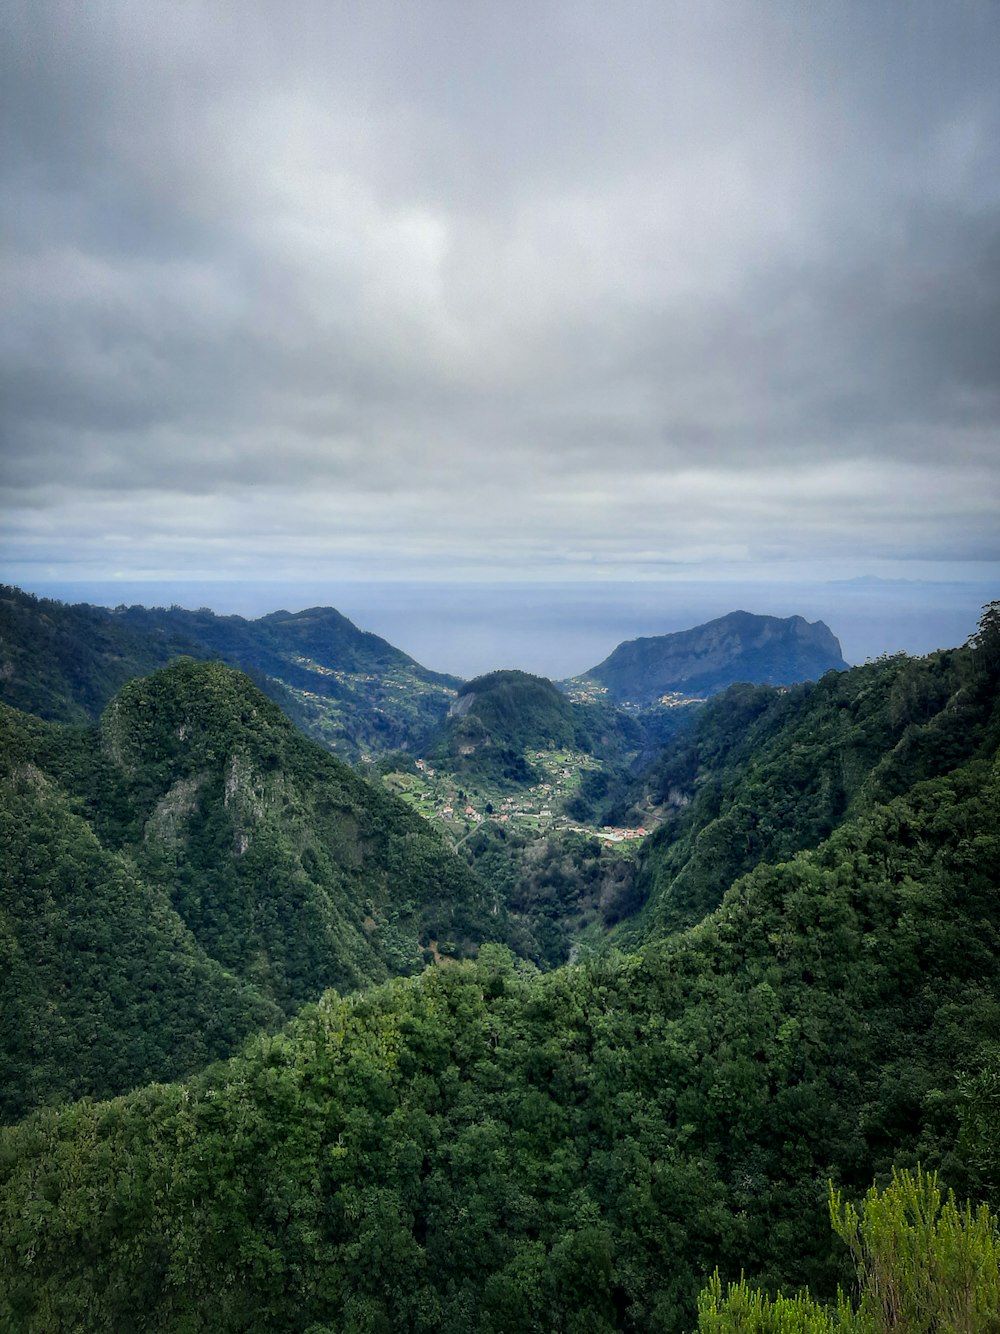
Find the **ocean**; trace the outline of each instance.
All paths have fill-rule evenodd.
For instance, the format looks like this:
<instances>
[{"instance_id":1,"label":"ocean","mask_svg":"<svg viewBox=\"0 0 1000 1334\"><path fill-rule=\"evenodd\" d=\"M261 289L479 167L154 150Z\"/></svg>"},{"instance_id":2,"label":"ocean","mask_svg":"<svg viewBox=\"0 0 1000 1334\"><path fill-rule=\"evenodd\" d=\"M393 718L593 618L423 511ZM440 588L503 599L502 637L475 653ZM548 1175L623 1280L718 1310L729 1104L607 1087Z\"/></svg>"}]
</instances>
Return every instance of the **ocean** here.
<instances>
[{"instance_id":1,"label":"ocean","mask_svg":"<svg viewBox=\"0 0 1000 1334\"><path fill-rule=\"evenodd\" d=\"M514 667L556 679L577 675L598 664L623 640L686 629L735 610L824 621L840 640L845 658L852 663L900 651L917 655L963 643L975 629L983 603L1000 596L1000 590L986 584L866 579L836 582L760 582L678 581L510 583L306 581L244 582L47 582L27 589L41 596L112 606L122 604L206 606L218 613L257 616L282 608L293 611L316 605L333 605L361 628L381 635L429 668L468 678L495 668Z\"/></svg>"}]
</instances>

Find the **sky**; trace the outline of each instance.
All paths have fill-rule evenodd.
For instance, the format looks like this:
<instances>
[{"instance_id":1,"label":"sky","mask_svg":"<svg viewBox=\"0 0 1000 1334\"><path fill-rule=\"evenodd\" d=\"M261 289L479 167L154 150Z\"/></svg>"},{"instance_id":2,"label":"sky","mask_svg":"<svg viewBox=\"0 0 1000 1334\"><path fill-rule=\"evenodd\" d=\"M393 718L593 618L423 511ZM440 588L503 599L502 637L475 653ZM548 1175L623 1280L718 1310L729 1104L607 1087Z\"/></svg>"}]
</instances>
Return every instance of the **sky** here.
<instances>
[{"instance_id":1,"label":"sky","mask_svg":"<svg viewBox=\"0 0 1000 1334\"><path fill-rule=\"evenodd\" d=\"M164 590L209 581L252 587L322 585L749 583L769 588L875 577L978 590L1000 584L1000 10L996 0L726 0L601 1L433 0L302 3L8 0L0 24L0 410L2 414L2 578L30 589L151 584Z\"/></svg>"}]
</instances>

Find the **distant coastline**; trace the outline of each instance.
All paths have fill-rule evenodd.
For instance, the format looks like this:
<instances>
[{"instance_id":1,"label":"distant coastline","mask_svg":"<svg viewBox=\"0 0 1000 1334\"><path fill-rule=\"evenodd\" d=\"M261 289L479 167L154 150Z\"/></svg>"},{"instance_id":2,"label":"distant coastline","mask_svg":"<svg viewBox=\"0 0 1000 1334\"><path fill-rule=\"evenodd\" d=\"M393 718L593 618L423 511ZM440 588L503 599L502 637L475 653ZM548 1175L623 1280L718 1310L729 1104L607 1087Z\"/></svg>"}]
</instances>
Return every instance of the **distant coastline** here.
<instances>
[{"instance_id":1,"label":"distant coastline","mask_svg":"<svg viewBox=\"0 0 1000 1334\"><path fill-rule=\"evenodd\" d=\"M498 667L515 667L555 679L571 677L599 661L624 639L683 630L741 607L759 614L824 619L840 640L846 660L854 664L898 650L919 655L963 642L974 629L983 604L998 595L997 585L978 581L891 580L868 576L850 580L772 583L744 581L528 582L276 581L33 581L20 585L37 596L98 605L178 605L252 617L285 607L293 611L311 605L333 605L362 628L383 636L429 668L469 678Z\"/></svg>"}]
</instances>

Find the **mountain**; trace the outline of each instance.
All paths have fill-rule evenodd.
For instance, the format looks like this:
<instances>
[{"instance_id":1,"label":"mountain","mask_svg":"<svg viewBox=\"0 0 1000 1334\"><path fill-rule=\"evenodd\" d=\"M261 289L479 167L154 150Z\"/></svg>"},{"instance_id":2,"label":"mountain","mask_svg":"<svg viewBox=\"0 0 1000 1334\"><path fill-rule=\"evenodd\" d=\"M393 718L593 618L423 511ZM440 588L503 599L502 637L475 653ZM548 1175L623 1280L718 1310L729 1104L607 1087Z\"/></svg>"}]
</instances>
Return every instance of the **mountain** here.
<instances>
[{"instance_id":1,"label":"mountain","mask_svg":"<svg viewBox=\"0 0 1000 1334\"><path fill-rule=\"evenodd\" d=\"M571 699L550 680L517 670L507 669L490 672L462 685L442 724L426 743L425 757L459 777L497 783L502 787L514 788L539 781L539 773L530 756L531 751L573 751L615 763L641 748L642 734L636 722L607 701L600 699L583 704Z\"/></svg>"},{"instance_id":2,"label":"mountain","mask_svg":"<svg viewBox=\"0 0 1000 1334\"><path fill-rule=\"evenodd\" d=\"M802 692L744 691L723 698L697 742L697 762L723 807L738 794L749 814L734 834L761 832L763 850L696 925L664 935L653 924L641 947L539 975L490 945L471 963L430 970L347 999L331 994L230 1061L181 1084L145 1088L113 1102L46 1109L0 1135L0 1327L18 1329L402 1330L413 1334L644 1330L678 1334L696 1327L698 1295L713 1275L833 1302L853 1285L849 1253L830 1244L829 1183L852 1205L898 1167L939 1172L944 1185L997 1206L1000 1180L996 1111L1000 1072L1000 606L973 646L925 661L887 660ZM794 816L797 791L806 794L805 823L819 819L828 788L837 827L798 852L782 845L779 823ZM919 1264L931 1219L917 1217L900 1255ZM760 764L739 749L755 727ZM700 1328L778 1328L752 1319ZM993 1238L994 1222L980 1214L981 1234Z\"/></svg>"},{"instance_id":3,"label":"mountain","mask_svg":"<svg viewBox=\"0 0 1000 1334\"><path fill-rule=\"evenodd\" d=\"M252 1032L276 1027L283 1017L281 1008L205 952L175 909L168 886L145 879L128 855L104 846L67 771L88 769L96 734L44 723L0 705L0 842L5 856L0 888L0 1121L16 1119L37 1105L90 1095L108 1096L142 1084L178 1077L232 1053Z\"/></svg>"},{"instance_id":4,"label":"mountain","mask_svg":"<svg viewBox=\"0 0 1000 1334\"><path fill-rule=\"evenodd\" d=\"M199 644L200 656L213 656L251 673L306 733L351 761L370 753L418 747L445 713L460 679L430 671L378 636L361 630L334 608L316 607L296 613L278 611L254 620L199 611L133 608L114 613L127 628L166 638L182 636Z\"/></svg>"},{"instance_id":5,"label":"mountain","mask_svg":"<svg viewBox=\"0 0 1000 1334\"><path fill-rule=\"evenodd\" d=\"M534 782L537 776L525 754L527 749L554 749L577 744L577 723L571 703L550 680L516 670L500 670L479 677L463 685L449 708L446 719L426 747L426 758L460 776L489 777L506 784Z\"/></svg>"},{"instance_id":6,"label":"mountain","mask_svg":"<svg viewBox=\"0 0 1000 1334\"><path fill-rule=\"evenodd\" d=\"M606 688L613 700L646 707L673 693L689 696L708 696L736 682L766 683L780 685L820 678L826 671L847 669L838 640L823 622L807 623L802 617L778 618L737 611L690 630L629 641L618 646L608 658L575 681L595 682Z\"/></svg>"},{"instance_id":7,"label":"mountain","mask_svg":"<svg viewBox=\"0 0 1000 1334\"><path fill-rule=\"evenodd\" d=\"M34 597L15 588L0 587L0 701L55 721L80 722L96 719L115 692L130 678L147 673L181 655L223 661L249 673L261 688L284 709L307 735L352 761L364 754L418 746L445 714L460 680L429 671L377 635L362 631L335 609L318 607L295 613L279 611L251 621L239 616L219 616L206 609L73 606Z\"/></svg>"},{"instance_id":8,"label":"mountain","mask_svg":"<svg viewBox=\"0 0 1000 1334\"><path fill-rule=\"evenodd\" d=\"M0 702L52 721L85 724L96 720L113 695L131 678L151 672L178 655L203 656L196 641L180 634L151 636L144 629L132 629L107 610L85 604L69 605L47 599L39 599L11 586L0 586Z\"/></svg>"},{"instance_id":9,"label":"mountain","mask_svg":"<svg viewBox=\"0 0 1000 1334\"><path fill-rule=\"evenodd\" d=\"M577 937L587 928L624 913L630 903L631 861L623 849L607 855L599 829L586 827L594 806L603 800L613 776L626 774L626 759L640 747L639 722L604 700L584 705L571 700L549 680L511 669L489 673L463 686L443 724L431 738L420 759L390 754L378 762L386 785L410 803L448 837L505 911L510 941L521 956L543 966L556 966L572 956Z\"/></svg>"},{"instance_id":10,"label":"mountain","mask_svg":"<svg viewBox=\"0 0 1000 1334\"><path fill-rule=\"evenodd\" d=\"M249 1031L275 1023L332 985L344 991L419 968L437 951L459 955L503 933L503 917L467 866L405 805L302 736L245 675L221 664L179 659L157 673L130 681L111 702L97 726L76 728L47 723L0 705L3 747L0 813L6 870L0 891L0 993L3 1111L8 1117L53 1096L110 1095L145 1080L171 1078L232 1050Z\"/></svg>"},{"instance_id":11,"label":"mountain","mask_svg":"<svg viewBox=\"0 0 1000 1334\"><path fill-rule=\"evenodd\" d=\"M915 781L933 778L970 758L983 744L991 713L976 684L968 652L946 651L915 660L902 655L782 690L766 686L736 685L714 696L699 711L692 727L672 740L634 786L642 793L640 809L653 810L658 829L643 847L634 893L645 905L639 919L622 929L627 940L652 939L696 922L717 907L732 882L761 863L777 864L821 843L847 819L907 790Z\"/></svg>"}]
</instances>

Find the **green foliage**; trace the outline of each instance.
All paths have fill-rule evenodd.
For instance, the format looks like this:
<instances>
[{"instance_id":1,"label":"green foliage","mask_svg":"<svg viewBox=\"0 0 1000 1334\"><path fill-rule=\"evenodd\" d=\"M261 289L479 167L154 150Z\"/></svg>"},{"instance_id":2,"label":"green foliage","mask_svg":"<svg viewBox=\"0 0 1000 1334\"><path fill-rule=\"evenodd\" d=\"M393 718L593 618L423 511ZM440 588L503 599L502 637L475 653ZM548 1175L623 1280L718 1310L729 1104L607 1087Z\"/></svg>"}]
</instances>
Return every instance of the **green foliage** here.
<instances>
[{"instance_id":1,"label":"green foliage","mask_svg":"<svg viewBox=\"0 0 1000 1334\"><path fill-rule=\"evenodd\" d=\"M962 1121L962 1146L967 1160L973 1165L980 1190L991 1198L1000 1201L1000 1047L994 1042L983 1047L974 1073L964 1072L960 1081L962 1097L959 1109Z\"/></svg>"},{"instance_id":2,"label":"green foliage","mask_svg":"<svg viewBox=\"0 0 1000 1334\"><path fill-rule=\"evenodd\" d=\"M807 1293L790 1298L779 1294L772 1299L758 1289L751 1288L742 1277L738 1283L730 1284L724 1293L718 1270L698 1298L698 1334L832 1334L836 1331L860 1330L853 1320L851 1310L842 1306L839 1315L832 1315L828 1308L812 1300Z\"/></svg>"},{"instance_id":3,"label":"green foliage","mask_svg":"<svg viewBox=\"0 0 1000 1334\"><path fill-rule=\"evenodd\" d=\"M984 606L977 630L968 642L975 650L977 665L982 675L990 677L995 680L1000 671L1000 601L994 601Z\"/></svg>"},{"instance_id":4,"label":"green foliage","mask_svg":"<svg viewBox=\"0 0 1000 1334\"><path fill-rule=\"evenodd\" d=\"M997 1217L984 1205L975 1210L968 1203L960 1209L951 1191L943 1198L936 1174L925 1174L918 1166L915 1173L893 1170L892 1183L883 1192L872 1186L859 1210L831 1188L830 1217L835 1234L847 1245L855 1264L860 1301L855 1307L839 1292L835 1307L818 1304L805 1292L793 1298L770 1297L741 1280L723 1292L718 1270L699 1298L698 1334L825 1334L851 1330L858 1334L888 1334L896 1329L911 1334L989 1334L1000 1329L1000 1236Z\"/></svg>"},{"instance_id":5,"label":"green foliage","mask_svg":"<svg viewBox=\"0 0 1000 1334\"><path fill-rule=\"evenodd\" d=\"M168 894L141 881L128 859L106 850L72 804L36 767L18 764L0 783L0 839L5 869L0 885L0 1120L15 1119L40 1103L126 1089L140 1083L178 1077L229 1053L252 1031L277 1024L282 1013L254 988L228 972L201 949L171 907Z\"/></svg>"},{"instance_id":6,"label":"green foliage","mask_svg":"<svg viewBox=\"0 0 1000 1334\"><path fill-rule=\"evenodd\" d=\"M180 659L152 677L133 680L115 697L97 730L64 728L0 707L0 734L7 777L0 782L0 834L8 868L0 889L0 947L6 967L0 977L0 1060L4 1061L0 1114L8 1119L57 1097L112 1094L149 1080L177 1077L230 1052L253 1030L273 1025L331 985L346 990L420 968L433 939L460 955L506 929L475 877L418 816L302 737L245 676L221 665Z\"/></svg>"},{"instance_id":7,"label":"green foliage","mask_svg":"<svg viewBox=\"0 0 1000 1334\"><path fill-rule=\"evenodd\" d=\"M582 932L592 929L592 933L615 923L635 909L635 862L615 850L604 848L598 839L569 831L534 838L503 826L486 823L464 845L476 872L497 901L504 903L511 922L511 939L520 954L550 968L565 963Z\"/></svg>"},{"instance_id":8,"label":"green foliage","mask_svg":"<svg viewBox=\"0 0 1000 1334\"><path fill-rule=\"evenodd\" d=\"M742 806L761 837L707 916L681 933L650 933L640 949L544 973L487 943L477 957L304 1007L285 1029L183 1084L145 1088L109 1103L43 1109L0 1134L0 1328L210 1330L576 1331L691 1329L706 1275L719 1268L701 1315L743 1329L861 1328L876 1309L835 1304L851 1267L829 1232L828 1181L844 1199L921 1161L964 1196L990 1181L996 1141L991 1130L996 1033L1000 1030L1000 792L994 690L975 666L975 648L913 664L895 659L782 695L747 687L707 708L696 742L689 861L703 834ZM34 764L65 809L87 824L104 853L132 861L189 916L195 941L210 941L271 993L308 973L309 903L346 904L369 872L367 955L410 962L407 944L461 937L461 913L492 915L490 899L440 880L458 860L410 859L426 826L397 824L391 799L369 805L361 780L297 738L243 680L189 662L127 693L104 727L100 782L88 759L95 736L32 724L11 746L14 769ZM986 1215L934 1207L918 1174L911 1203L837 1212L865 1275L885 1275L889 1256L918 1292L917 1254L935 1254L937 1282L967 1273L971 1254L996 1254ZM593 874L582 848L564 864L555 847L540 854L531 892L576 912L573 877ZM239 953L262 913L279 948ZM19 945L0 930L0 945L12 959Z\"/></svg>"},{"instance_id":9,"label":"green foliage","mask_svg":"<svg viewBox=\"0 0 1000 1334\"><path fill-rule=\"evenodd\" d=\"M883 1192L874 1187L869 1191L860 1213L837 1192L832 1193L830 1208L833 1230L847 1244L855 1264L861 1293L860 1326L879 1332L902 1328L910 1334L934 1334L937 1330L958 1334L983 1334L1000 1329L1000 1240L996 1217L984 1204L974 1211L968 1203L960 1210L951 1191L943 1199L936 1174L926 1174L918 1167L916 1174L894 1171L892 1185Z\"/></svg>"},{"instance_id":10,"label":"green foliage","mask_svg":"<svg viewBox=\"0 0 1000 1334\"><path fill-rule=\"evenodd\" d=\"M639 877L639 895L648 905L629 941L659 935L694 922L716 907L731 882L762 862L777 863L820 843L853 811L904 792L918 782L952 770L990 741L987 729L993 699L971 693L972 661L967 651L953 651L914 661L901 657L830 675L815 683L780 692L767 687L735 686L706 703L693 727L669 746L643 781L652 801L660 806L665 822L645 849Z\"/></svg>"},{"instance_id":11,"label":"green foliage","mask_svg":"<svg viewBox=\"0 0 1000 1334\"><path fill-rule=\"evenodd\" d=\"M102 609L84 605L70 607L56 601L36 598L13 587L0 585L0 642L3 654L0 688L1 702L51 720L81 724L94 720L117 690L131 677L157 669L178 654L196 651L187 637L177 633L156 639L126 627Z\"/></svg>"},{"instance_id":12,"label":"green foliage","mask_svg":"<svg viewBox=\"0 0 1000 1334\"><path fill-rule=\"evenodd\" d=\"M749 1275L750 1291L809 1288L815 1303L831 1303L849 1275L830 1249L825 1183L859 1194L873 1178L922 1159L960 1187L976 1170L961 1154L956 1070L973 1068L1000 1023L999 862L987 832L1000 827L1000 771L983 758L851 819L815 852L754 872L731 887L718 911L689 932L627 955L538 975L496 947L483 947L477 963L441 968L344 1000L330 993L279 1037L259 1040L238 1058L187 1085L142 1092L108 1106L41 1113L0 1137L0 1320L20 1329L152 1327L162 1329L382 1328L414 1331L640 1329L670 1334L692 1326L702 1274Z\"/></svg>"},{"instance_id":13,"label":"green foliage","mask_svg":"<svg viewBox=\"0 0 1000 1334\"><path fill-rule=\"evenodd\" d=\"M572 704L550 681L518 671L508 670L492 672L465 685L437 735L430 741L426 749L427 758L435 764L445 766L460 779L489 779L509 788L538 781L538 775L525 757L526 749L573 747L576 729Z\"/></svg>"},{"instance_id":14,"label":"green foliage","mask_svg":"<svg viewBox=\"0 0 1000 1334\"><path fill-rule=\"evenodd\" d=\"M642 729L638 722L606 702L583 704L573 702L550 681L515 669L492 672L465 684L437 733L427 742L426 757L464 781L490 781L509 791L539 781L539 775L527 753L533 750L570 749L596 755L613 765L621 765L642 746Z\"/></svg>"},{"instance_id":15,"label":"green foliage","mask_svg":"<svg viewBox=\"0 0 1000 1334\"><path fill-rule=\"evenodd\" d=\"M52 720L80 723L95 720L125 682L148 673L182 655L203 659L218 659L247 672L308 736L354 761L363 753L418 746L440 721L459 682L456 678L430 672L377 636L361 631L333 608L314 608L295 614L280 611L250 622L239 616L217 616L207 609L120 607L116 610L37 599L12 587L0 587L0 637L4 654L0 701Z\"/></svg>"}]
</instances>

